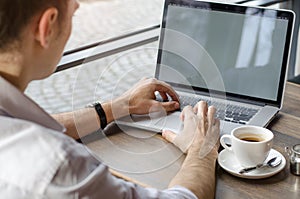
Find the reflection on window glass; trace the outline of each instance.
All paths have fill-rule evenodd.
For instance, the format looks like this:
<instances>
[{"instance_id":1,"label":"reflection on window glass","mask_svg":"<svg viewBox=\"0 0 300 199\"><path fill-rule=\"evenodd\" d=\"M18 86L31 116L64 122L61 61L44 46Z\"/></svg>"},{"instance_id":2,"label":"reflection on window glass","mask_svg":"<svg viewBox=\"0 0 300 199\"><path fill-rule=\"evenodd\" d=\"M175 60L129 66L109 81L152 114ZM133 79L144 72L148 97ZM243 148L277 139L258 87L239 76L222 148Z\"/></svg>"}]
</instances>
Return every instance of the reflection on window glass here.
<instances>
[{"instance_id":1,"label":"reflection on window glass","mask_svg":"<svg viewBox=\"0 0 300 199\"><path fill-rule=\"evenodd\" d=\"M142 0L79 0L81 6L75 14L73 21L73 32L65 50L66 51L100 41L106 39L118 36L132 31L159 24L161 20L162 7L165 0L152 0L148 1Z\"/></svg>"}]
</instances>

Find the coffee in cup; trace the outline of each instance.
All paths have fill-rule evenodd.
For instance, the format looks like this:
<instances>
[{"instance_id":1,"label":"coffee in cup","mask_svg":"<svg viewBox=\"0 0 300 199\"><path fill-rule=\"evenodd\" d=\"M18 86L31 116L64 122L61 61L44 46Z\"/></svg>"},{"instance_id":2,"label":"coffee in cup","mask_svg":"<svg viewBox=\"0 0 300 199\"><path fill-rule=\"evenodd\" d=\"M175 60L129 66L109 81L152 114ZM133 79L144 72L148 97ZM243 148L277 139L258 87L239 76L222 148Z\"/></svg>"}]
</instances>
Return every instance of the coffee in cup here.
<instances>
[{"instance_id":1,"label":"coffee in cup","mask_svg":"<svg viewBox=\"0 0 300 199\"><path fill-rule=\"evenodd\" d=\"M264 138L260 136L259 136L256 134L248 133L244 133L246 134L242 134L238 136L239 139L244 141L251 142L260 142L264 141Z\"/></svg>"},{"instance_id":2,"label":"coffee in cup","mask_svg":"<svg viewBox=\"0 0 300 199\"><path fill-rule=\"evenodd\" d=\"M232 153L243 167L250 167L259 164L263 163L268 156L270 151L272 147L272 143L274 135L271 131L265 128L261 127L247 125L236 128L232 130L231 135L223 135L220 140L221 144L224 148ZM227 146L225 142L226 138L231 143L231 147Z\"/></svg>"}]
</instances>

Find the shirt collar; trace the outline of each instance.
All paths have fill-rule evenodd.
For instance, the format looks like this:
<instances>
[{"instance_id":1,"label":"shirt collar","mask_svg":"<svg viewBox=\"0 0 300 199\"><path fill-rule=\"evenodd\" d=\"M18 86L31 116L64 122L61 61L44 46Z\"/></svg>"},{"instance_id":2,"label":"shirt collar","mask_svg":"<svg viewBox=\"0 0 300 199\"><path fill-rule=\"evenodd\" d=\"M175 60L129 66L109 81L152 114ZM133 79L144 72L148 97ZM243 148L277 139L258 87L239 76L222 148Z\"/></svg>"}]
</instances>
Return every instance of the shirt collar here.
<instances>
[{"instance_id":1,"label":"shirt collar","mask_svg":"<svg viewBox=\"0 0 300 199\"><path fill-rule=\"evenodd\" d=\"M0 88L1 92L0 97L0 115L26 120L36 123L45 127L51 129L62 132L66 129L60 124L40 107L33 101L11 84L2 77L0 75Z\"/></svg>"}]
</instances>

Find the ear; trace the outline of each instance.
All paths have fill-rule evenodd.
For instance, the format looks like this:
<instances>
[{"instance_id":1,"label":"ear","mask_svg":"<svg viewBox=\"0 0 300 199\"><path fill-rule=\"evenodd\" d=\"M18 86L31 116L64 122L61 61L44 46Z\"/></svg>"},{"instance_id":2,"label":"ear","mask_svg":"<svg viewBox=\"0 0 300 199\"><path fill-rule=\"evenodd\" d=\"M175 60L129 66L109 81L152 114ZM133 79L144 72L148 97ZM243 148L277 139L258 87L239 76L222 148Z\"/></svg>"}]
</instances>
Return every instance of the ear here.
<instances>
[{"instance_id":1,"label":"ear","mask_svg":"<svg viewBox=\"0 0 300 199\"><path fill-rule=\"evenodd\" d=\"M51 40L55 34L55 33L57 26L56 26L58 22L58 11L56 8L52 7L50 8L49 8L45 11L42 14L38 23L35 34L35 38L43 48L48 48L51 41Z\"/></svg>"}]
</instances>

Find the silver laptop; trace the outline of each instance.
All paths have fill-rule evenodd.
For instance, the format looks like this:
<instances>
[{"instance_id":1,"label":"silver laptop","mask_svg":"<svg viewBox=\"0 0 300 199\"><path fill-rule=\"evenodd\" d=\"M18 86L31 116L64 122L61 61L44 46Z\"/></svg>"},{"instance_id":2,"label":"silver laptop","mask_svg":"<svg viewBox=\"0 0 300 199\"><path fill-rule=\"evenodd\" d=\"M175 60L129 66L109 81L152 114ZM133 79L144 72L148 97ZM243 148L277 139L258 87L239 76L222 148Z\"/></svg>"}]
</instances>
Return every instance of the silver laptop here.
<instances>
[{"instance_id":1,"label":"silver laptop","mask_svg":"<svg viewBox=\"0 0 300 199\"><path fill-rule=\"evenodd\" d=\"M190 105L194 106L199 100L204 100L218 109L217 116L221 121L221 134L230 133L233 128L246 124L250 125L267 126L282 107L284 91L294 20L294 13L286 10L279 10L257 7L252 7L221 3L187 0L165 0L155 77L170 84L179 93L181 106ZM170 113L159 112L146 115L131 115L115 122L119 124L160 132L164 129L169 129L179 133L183 125L179 119L180 110ZM157 94L157 100L161 99Z\"/></svg>"}]
</instances>

